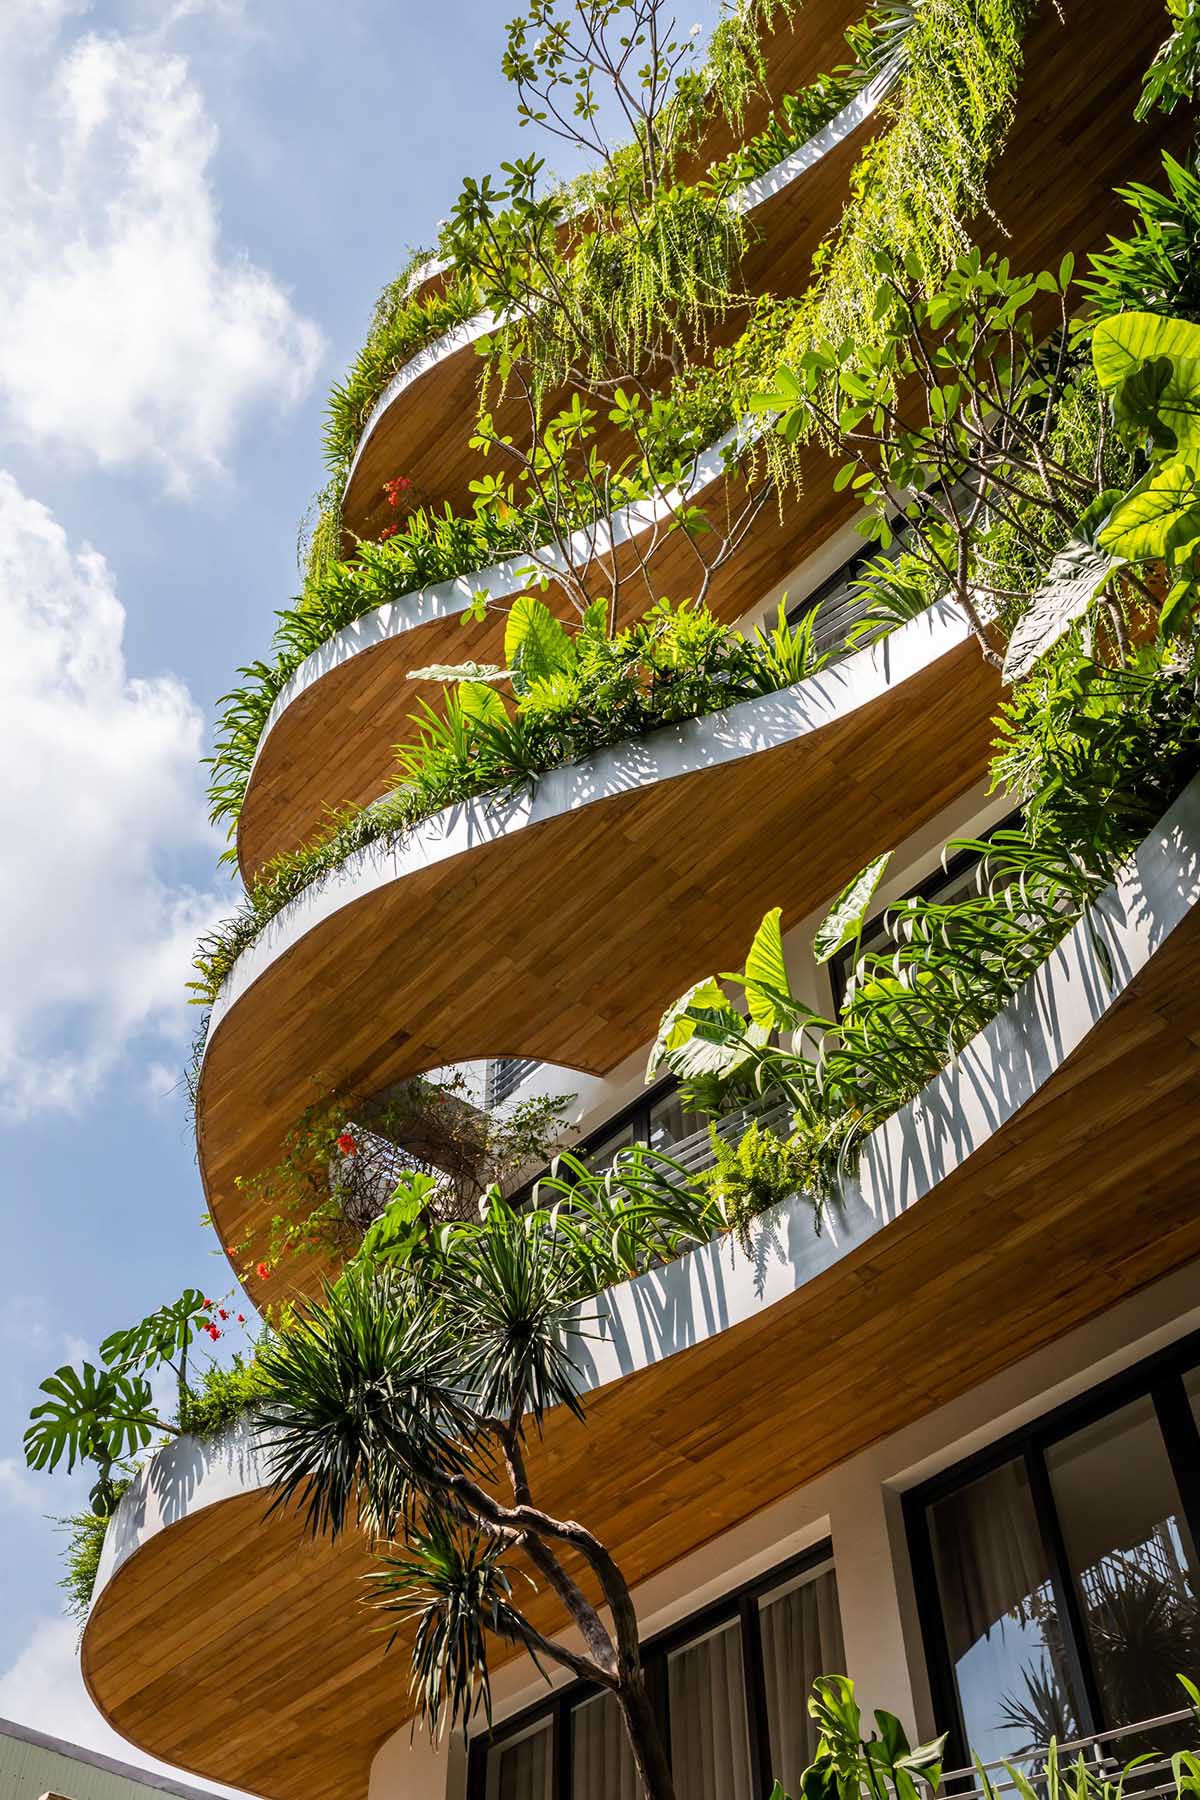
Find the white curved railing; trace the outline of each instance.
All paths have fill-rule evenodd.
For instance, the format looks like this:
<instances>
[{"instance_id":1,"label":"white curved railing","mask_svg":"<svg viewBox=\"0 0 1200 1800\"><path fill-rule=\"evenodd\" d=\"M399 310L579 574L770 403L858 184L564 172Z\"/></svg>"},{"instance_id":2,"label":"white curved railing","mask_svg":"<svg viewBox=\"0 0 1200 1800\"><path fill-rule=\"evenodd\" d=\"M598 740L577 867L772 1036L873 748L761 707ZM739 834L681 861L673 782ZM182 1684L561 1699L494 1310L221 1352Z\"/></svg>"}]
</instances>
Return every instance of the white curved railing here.
<instances>
[{"instance_id":1,"label":"white curved railing","mask_svg":"<svg viewBox=\"0 0 1200 1800\"><path fill-rule=\"evenodd\" d=\"M780 1204L754 1222L747 1247L726 1236L620 1285L580 1308L587 1333L578 1339L579 1391L583 1397L729 1330L789 1297L919 1203L981 1149L1048 1083L1118 1002L1200 900L1200 777L1176 800L1121 874L996 1018L916 1098L874 1132L864 1146L859 1171L817 1233L811 1206L802 1195ZM262 1489L266 1484L265 1458L244 1423L210 1444L181 1438L159 1453L128 1489L108 1530L96 1585L97 1597L128 1558L169 1526L209 1506Z\"/></svg>"},{"instance_id":2,"label":"white curved railing","mask_svg":"<svg viewBox=\"0 0 1200 1800\"><path fill-rule=\"evenodd\" d=\"M744 217L763 207L839 146L870 118L898 79L899 63L895 60L877 74L820 131L762 175L751 180L728 198L729 209ZM503 325L503 319L487 310L442 335L413 356L392 379L369 414L351 462L346 484L347 493L365 448L387 412L424 375L462 349Z\"/></svg>"},{"instance_id":3,"label":"white curved railing","mask_svg":"<svg viewBox=\"0 0 1200 1800\"><path fill-rule=\"evenodd\" d=\"M964 617L950 602L940 602L898 628L888 638L792 686L622 743L542 775L533 788L512 799L484 798L455 805L416 826L396 845L372 844L348 858L336 877L306 890L265 925L257 940L243 953L220 991L212 1010L207 1040L210 1045L225 1015L270 964L335 912L396 881L462 853L604 800L773 750L849 717L965 643L970 633Z\"/></svg>"}]
</instances>

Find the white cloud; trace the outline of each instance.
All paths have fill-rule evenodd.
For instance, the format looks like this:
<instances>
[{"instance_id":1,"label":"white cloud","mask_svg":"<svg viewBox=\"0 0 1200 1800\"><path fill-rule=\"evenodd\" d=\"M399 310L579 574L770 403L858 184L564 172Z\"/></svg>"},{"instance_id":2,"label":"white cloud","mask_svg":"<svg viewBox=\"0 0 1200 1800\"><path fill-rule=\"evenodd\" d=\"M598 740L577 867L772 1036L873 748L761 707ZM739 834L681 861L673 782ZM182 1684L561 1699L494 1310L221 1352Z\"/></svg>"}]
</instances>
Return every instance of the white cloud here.
<instances>
[{"instance_id":1,"label":"white cloud","mask_svg":"<svg viewBox=\"0 0 1200 1800\"><path fill-rule=\"evenodd\" d=\"M0 1116L20 1117L42 1109L83 1106L135 1045L144 1060L181 1050L190 1025L183 989L195 936L215 916L215 900L169 878L163 861L210 849L199 765L203 721L185 686L170 674L142 680L128 673L122 647L125 615L104 557L86 544L74 549L50 512L0 471L0 764L5 770L0 797Z\"/></svg>"},{"instance_id":2,"label":"white cloud","mask_svg":"<svg viewBox=\"0 0 1200 1800\"><path fill-rule=\"evenodd\" d=\"M16 10L31 22L30 36L14 47L0 101L0 420L18 440L108 467L155 464L175 492L220 469L250 413L289 410L308 391L322 352L321 336L270 274L224 243L210 169L217 133L185 58L163 47L161 33L121 37L88 33L63 47L59 31L74 10L70 0L20 0ZM0 47L10 48L7 29L0 27ZM180 17L196 9L184 0Z\"/></svg>"},{"instance_id":3,"label":"white cloud","mask_svg":"<svg viewBox=\"0 0 1200 1800\"><path fill-rule=\"evenodd\" d=\"M40 1515L45 1512L46 1495L29 1476L24 1466L11 1457L2 1457L0 1461L0 1509L8 1509L20 1512Z\"/></svg>"}]
</instances>

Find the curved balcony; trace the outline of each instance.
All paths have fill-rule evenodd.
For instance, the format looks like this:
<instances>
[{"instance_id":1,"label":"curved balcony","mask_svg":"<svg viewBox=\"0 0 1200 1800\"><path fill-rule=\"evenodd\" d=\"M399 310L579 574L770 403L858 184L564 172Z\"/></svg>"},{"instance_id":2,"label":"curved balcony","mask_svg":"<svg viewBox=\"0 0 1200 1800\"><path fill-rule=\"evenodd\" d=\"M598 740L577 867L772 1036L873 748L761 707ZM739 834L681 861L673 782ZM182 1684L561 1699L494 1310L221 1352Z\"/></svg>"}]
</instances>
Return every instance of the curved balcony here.
<instances>
[{"instance_id":1,"label":"curved balcony","mask_svg":"<svg viewBox=\"0 0 1200 1800\"><path fill-rule=\"evenodd\" d=\"M815 1235L807 1202L789 1201L761 1219L747 1253L726 1238L614 1289L586 1307L585 1428L555 1413L529 1454L535 1490L546 1506L587 1520L638 1583L775 1500L1200 1254L1196 1120L1200 1091L1200 781L1174 804L1120 878L996 1019L915 1100L872 1135L844 1204ZM279 1800L363 1800L372 1754L409 1714L404 1640L385 1658L381 1636L359 1599L366 1544L304 1543L294 1517L265 1517L262 1463L244 1433L207 1447L185 1439L160 1455L124 1498L109 1533L82 1651L89 1690L106 1719L148 1753ZM553 1600L543 1595L535 1622L554 1627Z\"/></svg>"},{"instance_id":2,"label":"curved balcony","mask_svg":"<svg viewBox=\"0 0 1200 1800\"><path fill-rule=\"evenodd\" d=\"M239 863L248 882L267 859L307 841L330 808L369 803L389 785L393 746L405 732L416 692L407 671L433 662L497 661L502 627L495 618L463 631L458 618L477 586L505 595L519 560L507 570L489 570L413 595L363 618L310 657L279 696L261 741L238 825ZM979 239L984 249L1003 247L1018 266L1056 265L1066 247L1080 255L1103 244L1126 216L1112 189L1121 180L1156 178L1164 133L1134 124L1131 105L1096 105L1096 93L1137 94L1142 69L1156 46L1158 25L1151 13L1131 19L1085 11L1075 4L1063 29L1052 7L1042 8L1027 41L1027 73L1015 126L990 188L995 218L980 223ZM832 492L829 460L812 447L805 453L800 496L779 513L769 505L742 546L717 575L708 599L717 615L732 623L853 516L853 498ZM656 591L679 598L695 590L695 571L683 539L662 543L653 563ZM716 517L727 505L727 481L716 447L699 468L690 498ZM612 540L645 533L645 509L632 509L611 522ZM798 205L808 190L803 180L785 188ZM401 430L405 407L387 413Z\"/></svg>"},{"instance_id":3,"label":"curved balcony","mask_svg":"<svg viewBox=\"0 0 1200 1800\"><path fill-rule=\"evenodd\" d=\"M348 553L357 537L375 537L393 516L382 493L382 484L395 473L418 474L422 490L462 511L471 508L470 481L478 475L478 457L468 446L479 404L479 341L497 328L495 316L486 312L428 345L401 368L377 402L367 422L352 462L342 502ZM748 292L800 293L807 281L813 251L838 218L844 205L847 179L870 123L891 83L890 77L877 77L810 140L731 198L731 209L750 220L751 239L737 278ZM498 401L494 415L497 434L522 436L529 417L519 395ZM715 344L733 339L745 324L741 310L732 310L725 319L712 321L711 338ZM617 434L602 426L598 442L601 453L616 452Z\"/></svg>"},{"instance_id":4,"label":"curved balcony","mask_svg":"<svg viewBox=\"0 0 1200 1800\"><path fill-rule=\"evenodd\" d=\"M524 1056L602 1075L652 1037L664 1004L712 967L728 967L772 900L794 921L816 909L884 846L899 842L984 774L999 686L956 609L940 604L884 640L795 686L613 748L542 776L532 794L457 805L418 826L400 847L369 846L275 917L239 960L214 1005L195 1106L200 1165L221 1243L244 1242L263 1227L235 1182L277 1162L281 1140L314 1096L314 1080L370 1094L419 1071L502 1056ZM317 1273L297 1264L298 1283Z\"/></svg>"}]
</instances>

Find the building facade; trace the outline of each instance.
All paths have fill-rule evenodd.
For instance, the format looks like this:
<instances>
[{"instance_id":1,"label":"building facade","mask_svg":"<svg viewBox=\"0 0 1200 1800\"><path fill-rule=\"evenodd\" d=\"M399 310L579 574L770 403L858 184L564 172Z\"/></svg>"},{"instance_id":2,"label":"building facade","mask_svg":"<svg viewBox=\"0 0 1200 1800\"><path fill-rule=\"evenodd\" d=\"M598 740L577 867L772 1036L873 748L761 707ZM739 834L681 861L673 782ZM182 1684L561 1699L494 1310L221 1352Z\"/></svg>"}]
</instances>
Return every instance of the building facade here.
<instances>
[{"instance_id":1,"label":"building facade","mask_svg":"<svg viewBox=\"0 0 1200 1800\"><path fill-rule=\"evenodd\" d=\"M1175 1747L1187 1660L1200 1645L1200 1135L1195 971L1200 960L1200 788L1187 784L1047 959L919 1092L877 1128L819 1219L805 1196L598 1295L580 1372L585 1421L552 1413L530 1455L550 1505L596 1530L632 1580L648 1674L681 1800L764 1800L774 1778L794 1793L816 1745L805 1697L821 1673L849 1673L863 1706L897 1712L917 1739L947 1733L951 1765L1022 1755L1050 1737ZM716 617L749 633L785 601L793 621L813 609L831 659L800 681L558 766L500 805L471 800L346 860L334 881L298 893L238 955L214 1002L196 1102L200 1163L213 1215L252 1269L266 1239L239 1177L270 1162L320 1071L345 1070L355 1089L377 1094L430 1071L467 1066L473 1099L492 1107L569 1092L572 1143L595 1170L641 1142L696 1170L714 1157L709 1129L668 1075L644 1076L663 1008L710 970L735 967L764 912L780 906L789 988L821 1016L837 1016L859 950L889 945L888 907L911 896L947 906L971 888L980 853L942 849L1010 826L1014 799L988 780L1002 681L955 605L941 599L878 640L852 638L864 552L855 499L815 447L798 490L769 505L707 590ZM113 1726L155 1756L278 1800L637 1800L636 1777L613 1699L501 1650L491 1723L435 1743L413 1723L403 1642L385 1656L378 1622L356 1600L372 1551L360 1536L316 1542L270 1500L266 1458L249 1422L212 1441L179 1439L136 1480L110 1525L82 1655L90 1692ZM504 612L463 622L480 587L507 603L529 586L522 557L368 609L298 663L272 702L249 771L236 842L245 879L308 839L326 809L384 794L419 667L500 657ZM970 232L1031 271L1097 252L1128 220L1117 186L1156 178L1179 121L1133 119L1140 83L1165 30L1157 4L1112 7L1029 8L1013 115ZM479 462L470 447L483 323L472 320L418 351L381 392L354 453L341 506L348 538L378 538L388 480L416 469L432 503L462 506ZM742 274L754 294L803 295L818 245L843 215L860 157L898 117L887 67L770 171L749 177L739 205L754 229ZM812 0L764 24L765 86L738 129L751 136L778 101L833 66L852 0ZM818 961L813 936L839 889L884 850L893 854L854 946ZM708 506L733 483L721 443L695 456L689 493ZM653 497L606 520L610 555L656 529ZM313 1295L329 1263L320 1249L289 1263L288 1285ZM749 1116L732 1111L716 1127L732 1144Z\"/></svg>"}]
</instances>

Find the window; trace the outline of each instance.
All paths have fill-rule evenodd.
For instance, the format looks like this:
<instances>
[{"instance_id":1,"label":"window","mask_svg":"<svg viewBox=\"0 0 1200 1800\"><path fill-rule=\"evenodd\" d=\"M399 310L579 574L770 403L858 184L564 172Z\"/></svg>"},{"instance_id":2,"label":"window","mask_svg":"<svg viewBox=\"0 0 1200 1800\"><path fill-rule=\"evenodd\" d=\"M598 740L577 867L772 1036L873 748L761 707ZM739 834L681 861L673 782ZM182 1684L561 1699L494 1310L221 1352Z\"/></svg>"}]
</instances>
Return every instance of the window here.
<instances>
[{"instance_id":1,"label":"window","mask_svg":"<svg viewBox=\"0 0 1200 1800\"><path fill-rule=\"evenodd\" d=\"M865 924L857 954L889 954L896 948L888 915L890 907L911 899L919 899L941 906L956 904L975 897L979 892L977 877L980 857L970 851L963 851L952 857L944 869L940 864L924 879L896 901L890 903ZM856 957L856 946L852 941L830 960L829 973L835 1011L841 1008ZM997 832L1018 829L1021 823L1021 812L1015 811L980 835L985 842Z\"/></svg>"},{"instance_id":2,"label":"window","mask_svg":"<svg viewBox=\"0 0 1200 1800\"><path fill-rule=\"evenodd\" d=\"M1056 1736L1060 1742L1175 1712L1186 1702L1175 1676L1193 1668L1200 1634L1200 1577L1195 1532L1200 1513L1200 1434L1197 1430L1200 1340L1190 1339L905 1497L910 1545L939 1727L950 1729L953 1762L965 1764L971 1750L987 1761L1020 1754ZM1149 1747L1135 1733L1119 1741L1122 1762ZM1154 1747L1167 1752L1179 1746L1159 1728Z\"/></svg>"},{"instance_id":3,"label":"window","mask_svg":"<svg viewBox=\"0 0 1200 1800\"><path fill-rule=\"evenodd\" d=\"M844 1658L835 1573L827 1544L735 1593L645 1646L647 1684L654 1697L680 1800L765 1800L775 1775L794 1791L816 1745L806 1699L819 1674L843 1672ZM615 1698L577 1684L471 1747L470 1800L638 1800L640 1788Z\"/></svg>"},{"instance_id":4,"label":"window","mask_svg":"<svg viewBox=\"0 0 1200 1800\"><path fill-rule=\"evenodd\" d=\"M534 1070L541 1066L537 1060L524 1058L502 1058L489 1061L486 1074L486 1103L489 1108L495 1108L509 1098Z\"/></svg>"}]
</instances>

